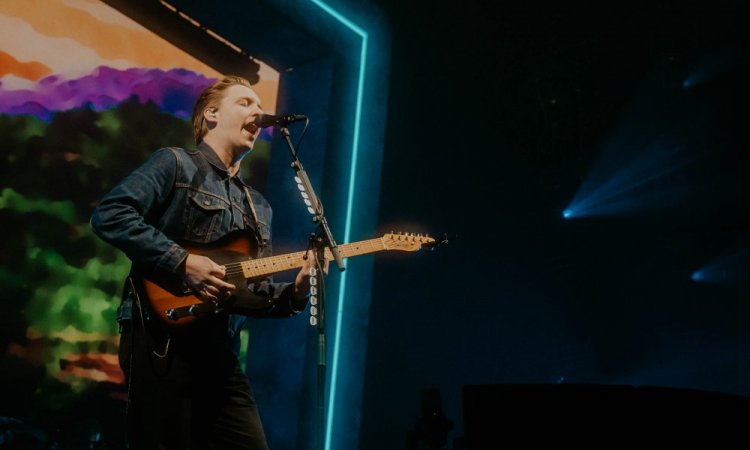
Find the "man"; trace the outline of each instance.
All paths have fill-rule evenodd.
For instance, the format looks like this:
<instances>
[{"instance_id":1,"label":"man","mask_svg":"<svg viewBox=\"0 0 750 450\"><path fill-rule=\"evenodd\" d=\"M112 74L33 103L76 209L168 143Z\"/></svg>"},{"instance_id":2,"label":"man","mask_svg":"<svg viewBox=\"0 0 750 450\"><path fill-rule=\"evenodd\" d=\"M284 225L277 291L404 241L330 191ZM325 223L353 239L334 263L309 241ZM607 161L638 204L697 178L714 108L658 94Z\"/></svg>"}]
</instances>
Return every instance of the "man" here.
<instances>
[{"instance_id":1,"label":"man","mask_svg":"<svg viewBox=\"0 0 750 450\"><path fill-rule=\"evenodd\" d=\"M228 76L204 90L196 101L193 116L193 128L197 150L169 148L159 150L104 197L93 213L91 223L96 234L125 253L133 263L131 274L147 274L156 279L178 279L206 304L223 301L241 289L226 281L227 269L210 258L189 252L177 242L211 243L231 232L246 230L257 242L262 257L270 254L271 208L261 194L244 184L239 175L240 161L251 149L260 132L254 121L262 112L261 101L244 78ZM128 387L128 426L130 447L140 449L217 449L221 448L266 449L267 445L251 389L234 352L244 317L222 313L198 318L187 327L169 327L156 317L136 279L132 276L127 280L118 316L122 331L119 354ZM255 315L267 317L289 317L305 309L310 288L309 279L315 258L309 257L293 283L256 282L241 290L266 305L255 311Z\"/></svg>"}]
</instances>

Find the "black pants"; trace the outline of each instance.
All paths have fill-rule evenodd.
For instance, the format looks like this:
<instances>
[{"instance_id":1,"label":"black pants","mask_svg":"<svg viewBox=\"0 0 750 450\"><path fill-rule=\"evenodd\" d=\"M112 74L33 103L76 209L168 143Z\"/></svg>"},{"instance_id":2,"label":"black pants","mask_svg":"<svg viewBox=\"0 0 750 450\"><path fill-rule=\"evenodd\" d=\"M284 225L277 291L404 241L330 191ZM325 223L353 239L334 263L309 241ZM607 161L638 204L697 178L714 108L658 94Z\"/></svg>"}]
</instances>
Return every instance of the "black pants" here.
<instances>
[{"instance_id":1,"label":"black pants","mask_svg":"<svg viewBox=\"0 0 750 450\"><path fill-rule=\"evenodd\" d=\"M170 333L158 326L145 325L138 319L124 324L119 351L120 364L125 374L129 395L127 420L130 448L139 450L174 449L186 450L221 449L267 450L268 448L255 401L248 381L231 349L231 344L226 332L226 323L217 317L190 329Z\"/></svg>"}]
</instances>

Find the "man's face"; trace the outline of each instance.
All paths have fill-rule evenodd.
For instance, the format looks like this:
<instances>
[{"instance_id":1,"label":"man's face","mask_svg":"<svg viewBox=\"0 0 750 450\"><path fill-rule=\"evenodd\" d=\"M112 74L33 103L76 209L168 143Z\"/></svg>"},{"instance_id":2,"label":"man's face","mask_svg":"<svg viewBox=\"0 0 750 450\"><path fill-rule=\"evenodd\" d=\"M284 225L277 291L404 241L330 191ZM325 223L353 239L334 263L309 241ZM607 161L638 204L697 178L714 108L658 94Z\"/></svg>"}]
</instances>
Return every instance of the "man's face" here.
<instances>
[{"instance_id":1,"label":"man's face","mask_svg":"<svg viewBox=\"0 0 750 450\"><path fill-rule=\"evenodd\" d=\"M208 108L204 114L209 123L209 132L218 137L220 141L231 148L237 154L252 148L261 129L254 124L254 119L263 112L258 95L249 87L241 85L233 85L226 89L219 105L212 108Z\"/></svg>"}]
</instances>

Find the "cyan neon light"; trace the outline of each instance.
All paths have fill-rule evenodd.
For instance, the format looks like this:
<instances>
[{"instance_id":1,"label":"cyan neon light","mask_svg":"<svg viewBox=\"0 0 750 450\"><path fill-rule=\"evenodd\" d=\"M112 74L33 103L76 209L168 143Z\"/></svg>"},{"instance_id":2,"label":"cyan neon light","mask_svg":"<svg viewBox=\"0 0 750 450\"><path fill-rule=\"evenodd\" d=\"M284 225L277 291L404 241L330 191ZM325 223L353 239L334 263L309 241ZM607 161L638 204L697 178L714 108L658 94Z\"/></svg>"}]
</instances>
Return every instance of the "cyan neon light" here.
<instances>
[{"instance_id":1,"label":"cyan neon light","mask_svg":"<svg viewBox=\"0 0 750 450\"><path fill-rule=\"evenodd\" d=\"M356 181L361 119L368 40L368 33L324 2L319 0L310 0L316 5L362 38L360 53L359 74L356 100L354 129L352 147L352 159L350 168L349 189L346 209L344 242L350 242L353 206L354 188ZM346 277L347 272L345 270L341 275L334 338L332 361L331 380L329 392L324 446L325 450L330 450L331 446L332 427L334 419L341 331L341 327L345 303Z\"/></svg>"}]
</instances>

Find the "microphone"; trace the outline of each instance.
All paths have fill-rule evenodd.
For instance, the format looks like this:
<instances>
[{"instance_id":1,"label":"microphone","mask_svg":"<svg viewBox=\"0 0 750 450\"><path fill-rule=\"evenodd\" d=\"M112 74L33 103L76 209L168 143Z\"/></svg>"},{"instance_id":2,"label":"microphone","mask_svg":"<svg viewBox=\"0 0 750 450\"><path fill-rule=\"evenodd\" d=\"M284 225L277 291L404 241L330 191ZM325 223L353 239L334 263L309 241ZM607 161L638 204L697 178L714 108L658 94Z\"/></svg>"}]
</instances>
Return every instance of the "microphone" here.
<instances>
[{"instance_id":1,"label":"microphone","mask_svg":"<svg viewBox=\"0 0 750 450\"><path fill-rule=\"evenodd\" d=\"M254 122L257 126L261 128L265 128L273 126L285 126L292 123L308 119L308 117L304 115L279 115L261 114L255 118Z\"/></svg>"}]
</instances>

